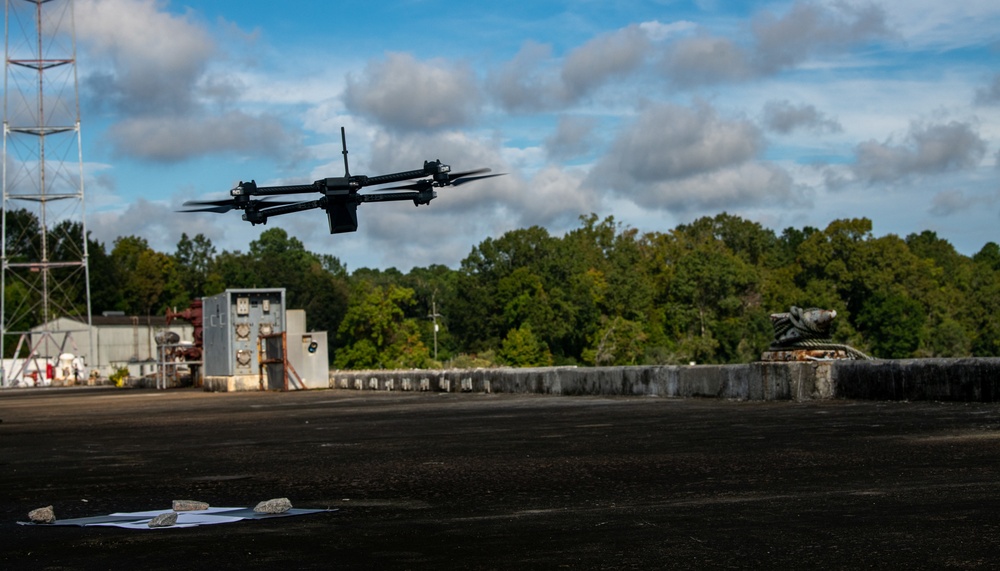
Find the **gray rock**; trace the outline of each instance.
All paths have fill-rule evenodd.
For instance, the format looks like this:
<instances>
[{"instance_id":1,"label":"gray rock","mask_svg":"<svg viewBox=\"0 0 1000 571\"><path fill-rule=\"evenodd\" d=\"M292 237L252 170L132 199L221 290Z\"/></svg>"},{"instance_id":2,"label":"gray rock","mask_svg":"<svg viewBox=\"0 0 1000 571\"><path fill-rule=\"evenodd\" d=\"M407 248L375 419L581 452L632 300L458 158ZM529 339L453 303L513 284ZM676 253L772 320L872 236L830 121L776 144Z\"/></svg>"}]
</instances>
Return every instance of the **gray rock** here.
<instances>
[{"instance_id":1,"label":"gray rock","mask_svg":"<svg viewBox=\"0 0 1000 571\"><path fill-rule=\"evenodd\" d=\"M53 506L52 505L40 508L31 511L28 515L30 520L35 523L52 523L56 521L56 517L54 514Z\"/></svg>"},{"instance_id":2,"label":"gray rock","mask_svg":"<svg viewBox=\"0 0 1000 571\"><path fill-rule=\"evenodd\" d=\"M177 512L168 512L155 516L148 524L149 528L169 527L175 525L177 521Z\"/></svg>"},{"instance_id":3,"label":"gray rock","mask_svg":"<svg viewBox=\"0 0 1000 571\"><path fill-rule=\"evenodd\" d=\"M291 509L292 505L289 499L285 498L277 498L261 502L254 508L254 512L266 514L277 514L284 513Z\"/></svg>"},{"instance_id":4,"label":"gray rock","mask_svg":"<svg viewBox=\"0 0 1000 571\"><path fill-rule=\"evenodd\" d=\"M176 512L205 510L210 507L208 503L192 500L173 500L172 509Z\"/></svg>"}]
</instances>

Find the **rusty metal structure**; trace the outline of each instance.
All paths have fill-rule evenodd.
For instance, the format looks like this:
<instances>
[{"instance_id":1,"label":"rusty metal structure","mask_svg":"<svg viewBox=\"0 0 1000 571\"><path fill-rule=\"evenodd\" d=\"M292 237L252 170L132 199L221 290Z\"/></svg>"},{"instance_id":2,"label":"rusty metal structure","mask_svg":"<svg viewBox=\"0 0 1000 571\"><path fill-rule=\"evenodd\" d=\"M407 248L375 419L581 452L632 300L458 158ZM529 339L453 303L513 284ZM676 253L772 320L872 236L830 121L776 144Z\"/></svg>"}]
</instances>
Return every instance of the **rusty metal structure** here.
<instances>
[{"instance_id":1,"label":"rusty metal structure","mask_svg":"<svg viewBox=\"0 0 1000 571\"><path fill-rule=\"evenodd\" d=\"M2 290L0 294L0 352L10 357L9 343L17 339L13 361L53 357L74 349L73 333L91 335L92 325L84 202L83 170L73 0L5 0L5 61L3 131L3 173ZM57 330L59 317L83 317L79 330ZM10 371L2 371L0 386L6 386Z\"/></svg>"},{"instance_id":2,"label":"rusty metal structure","mask_svg":"<svg viewBox=\"0 0 1000 571\"><path fill-rule=\"evenodd\" d=\"M774 339L768 349L762 353L761 361L807 361L847 359L866 360L871 359L868 355L848 345L836 343L830 339L830 330L833 319L837 316L837 311L815 308L804 309L792 306L788 312L771 314L770 318L774 331Z\"/></svg>"}]
</instances>

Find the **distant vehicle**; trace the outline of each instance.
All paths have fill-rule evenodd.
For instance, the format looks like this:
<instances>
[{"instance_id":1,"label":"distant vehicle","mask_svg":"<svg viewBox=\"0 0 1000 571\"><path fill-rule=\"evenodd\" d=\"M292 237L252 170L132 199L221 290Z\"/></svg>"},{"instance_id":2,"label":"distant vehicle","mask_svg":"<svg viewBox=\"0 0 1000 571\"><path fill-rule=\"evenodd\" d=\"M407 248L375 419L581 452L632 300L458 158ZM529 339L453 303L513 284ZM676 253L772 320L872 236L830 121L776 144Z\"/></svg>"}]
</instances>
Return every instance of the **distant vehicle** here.
<instances>
[{"instance_id":1,"label":"distant vehicle","mask_svg":"<svg viewBox=\"0 0 1000 571\"><path fill-rule=\"evenodd\" d=\"M315 209L323 209L327 214L331 234L357 231L358 226L357 207L361 203L412 200L415 206L427 204L437 197L436 188L461 185L478 180L499 176L505 173L489 174L492 169L484 168L451 173L451 167L437 160L425 161L422 169L375 176L349 175L345 130L341 128L345 173L343 177L321 179L307 185L258 187L254 180L242 182L230 191L231 198L212 201L186 201L183 206L191 207L180 212L207 212L224 213L233 210L243 210L242 219L253 224L266 224L269 217ZM253 198L302 194L318 193L320 198L302 201L269 201L265 198L257 200ZM360 194L361 188L411 181L415 182L397 186L377 188L374 193Z\"/></svg>"}]
</instances>

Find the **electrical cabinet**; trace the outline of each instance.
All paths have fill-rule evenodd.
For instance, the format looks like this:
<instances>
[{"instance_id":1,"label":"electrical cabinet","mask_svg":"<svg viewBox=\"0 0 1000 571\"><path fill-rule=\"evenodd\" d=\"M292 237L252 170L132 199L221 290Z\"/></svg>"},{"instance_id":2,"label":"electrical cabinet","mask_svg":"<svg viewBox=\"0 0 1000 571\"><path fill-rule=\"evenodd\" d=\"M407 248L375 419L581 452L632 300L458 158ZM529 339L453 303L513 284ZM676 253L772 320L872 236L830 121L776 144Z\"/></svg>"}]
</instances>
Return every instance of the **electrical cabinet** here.
<instances>
[{"instance_id":1,"label":"electrical cabinet","mask_svg":"<svg viewBox=\"0 0 1000 571\"><path fill-rule=\"evenodd\" d=\"M286 332L285 305L285 288L271 289L230 289L216 295L203 298L204 350L204 376L209 377L219 376L226 377L259 374L258 347L258 336Z\"/></svg>"}]
</instances>

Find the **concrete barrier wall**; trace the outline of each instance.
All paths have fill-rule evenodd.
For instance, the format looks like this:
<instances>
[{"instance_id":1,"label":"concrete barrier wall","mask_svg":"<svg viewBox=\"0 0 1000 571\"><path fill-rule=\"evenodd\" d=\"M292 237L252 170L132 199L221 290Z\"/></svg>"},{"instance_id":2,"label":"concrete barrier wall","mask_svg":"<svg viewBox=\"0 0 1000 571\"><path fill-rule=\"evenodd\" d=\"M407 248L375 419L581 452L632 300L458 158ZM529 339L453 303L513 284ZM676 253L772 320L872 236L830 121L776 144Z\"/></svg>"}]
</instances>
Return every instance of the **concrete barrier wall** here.
<instances>
[{"instance_id":1,"label":"concrete barrier wall","mask_svg":"<svg viewBox=\"0 0 1000 571\"><path fill-rule=\"evenodd\" d=\"M966 359L920 359L898 360L847 361L837 363L834 368L837 397L851 399L892 400L926 400L988 402L997 402L1000 398L1000 358L970 358Z\"/></svg>"},{"instance_id":2,"label":"concrete barrier wall","mask_svg":"<svg viewBox=\"0 0 1000 571\"><path fill-rule=\"evenodd\" d=\"M521 369L431 370L392 371L331 371L329 387L338 389L548 394L563 395L614 395L686 398L704 397L743 400L802 400L837 398L891 400L940 400L994 402L1000 399L1000 358L977 358L973 359L932 359L855 361L763 362L735 365L623 367L561 367Z\"/></svg>"},{"instance_id":3,"label":"concrete barrier wall","mask_svg":"<svg viewBox=\"0 0 1000 571\"><path fill-rule=\"evenodd\" d=\"M674 397L703 397L748 400L802 400L833 397L829 362L773 363L762 362L742 365L670 366L636 367L602 367L592 368L564 367L512 369L377 371L331 371L329 387L338 389L552 394L561 395L612 395Z\"/></svg>"}]
</instances>

